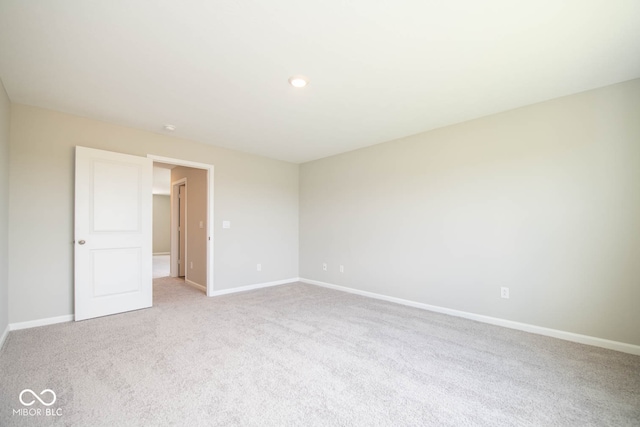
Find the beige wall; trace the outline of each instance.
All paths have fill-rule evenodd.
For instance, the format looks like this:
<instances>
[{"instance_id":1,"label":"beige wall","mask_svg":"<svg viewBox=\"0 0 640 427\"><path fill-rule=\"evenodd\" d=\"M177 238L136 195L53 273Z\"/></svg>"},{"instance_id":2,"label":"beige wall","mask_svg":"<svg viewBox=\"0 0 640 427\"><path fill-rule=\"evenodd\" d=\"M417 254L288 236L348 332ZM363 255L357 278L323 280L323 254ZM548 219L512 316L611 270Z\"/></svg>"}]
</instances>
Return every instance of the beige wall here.
<instances>
[{"instance_id":1,"label":"beige wall","mask_svg":"<svg viewBox=\"0 0 640 427\"><path fill-rule=\"evenodd\" d=\"M166 254L170 253L170 196L164 195L159 195L153 194L153 254Z\"/></svg>"},{"instance_id":2,"label":"beige wall","mask_svg":"<svg viewBox=\"0 0 640 427\"><path fill-rule=\"evenodd\" d=\"M217 290L298 277L298 165L273 160L168 136L124 127L44 109L13 104L11 118L11 151L9 229L10 265L9 277L10 323L73 314L73 209L74 149L76 145L143 156L150 154L215 165L214 180L215 221L214 238L214 286ZM232 221L233 229L223 231L220 225L223 218ZM257 273L255 265L261 261L263 270Z\"/></svg>"},{"instance_id":3,"label":"beige wall","mask_svg":"<svg viewBox=\"0 0 640 427\"><path fill-rule=\"evenodd\" d=\"M640 79L567 97L565 97L301 165L300 174L300 277L312 279L443 307L633 344L640 344L640 172ZM502 285L510 288L511 299L499 298ZM322 272L322 262L328 262L329 272ZM340 264L345 265L345 273L337 271Z\"/></svg>"},{"instance_id":4,"label":"beige wall","mask_svg":"<svg viewBox=\"0 0 640 427\"><path fill-rule=\"evenodd\" d=\"M11 108L9 99L0 80L0 338L8 327L8 235L9 193L9 167L10 113Z\"/></svg>"},{"instance_id":5,"label":"beige wall","mask_svg":"<svg viewBox=\"0 0 640 427\"><path fill-rule=\"evenodd\" d=\"M187 239L186 254L185 279L202 286L206 288L206 283L207 271L206 267L207 219L207 170L184 167L177 167L171 170L171 183L175 182L183 178L187 179L186 185L187 189L186 214ZM198 227L201 221L203 224L203 228Z\"/></svg>"}]
</instances>

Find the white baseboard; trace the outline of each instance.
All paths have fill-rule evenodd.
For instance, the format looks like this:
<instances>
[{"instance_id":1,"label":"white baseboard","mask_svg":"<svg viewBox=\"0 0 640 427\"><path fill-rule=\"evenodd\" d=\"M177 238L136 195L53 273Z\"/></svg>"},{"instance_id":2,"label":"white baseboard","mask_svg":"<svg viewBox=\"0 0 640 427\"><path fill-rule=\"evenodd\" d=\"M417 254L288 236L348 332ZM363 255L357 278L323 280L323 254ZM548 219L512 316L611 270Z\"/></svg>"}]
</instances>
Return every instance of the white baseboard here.
<instances>
[{"instance_id":1,"label":"white baseboard","mask_svg":"<svg viewBox=\"0 0 640 427\"><path fill-rule=\"evenodd\" d=\"M256 284L221 290L215 291L209 296L217 296L230 294L235 293L248 291L256 289L263 288L297 282L301 279L296 277L277 281Z\"/></svg>"},{"instance_id":2,"label":"white baseboard","mask_svg":"<svg viewBox=\"0 0 640 427\"><path fill-rule=\"evenodd\" d=\"M481 322L504 327L570 341L609 349L636 355L640 355L640 346L631 344L608 340L600 338L563 331L482 315L426 304L347 287L303 278L299 278L301 282L346 292L413 307Z\"/></svg>"},{"instance_id":3,"label":"white baseboard","mask_svg":"<svg viewBox=\"0 0 640 427\"><path fill-rule=\"evenodd\" d=\"M10 331L10 326L8 323L4 331L0 337L0 351L1 351L5 342L6 338L7 338Z\"/></svg>"},{"instance_id":4,"label":"white baseboard","mask_svg":"<svg viewBox=\"0 0 640 427\"><path fill-rule=\"evenodd\" d=\"M9 331L25 329L42 326L72 321L74 320L74 315L66 315L55 317L35 320L31 321L12 323L8 325L7 330L0 341L0 348L2 343ZM301 281L298 277L270 282L262 283L216 291L210 296L217 296L229 294L274 286ZM185 283L191 286L206 292L206 287L195 282L185 279Z\"/></svg>"},{"instance_id":5,"label":"white baseboard","mask_svg":"<svg viewBox=\"0 0 640 427\"><path fill-rule=\"evenodd\" d=\"M197 289L204 291L206 295L207 288L204 286L195 282L192 281L185 278L185 283Z\"/></svg>"},{"instance_id":6,"label":"white baseboard","mask_svg":"<svg viewBox=\"0 0 640 427\"><path fill-rule=\"evenodd\" d=\"M73 321L74 319L74 315L63 315L65 316L60 316L35 320L31 321L12 323L9 325L10 331L25 329L42 326Z\"/></svg>"},{"instance_id":7,"label":"white baseboard","mask_svg":"<svg viewBox=\"0 0 640 427\"><path fill-rule=\"evenodd\" d=\"M170 252L161 252L157 253L153 253L153 256L170 255Z\"/></svg>"}]
</instances>

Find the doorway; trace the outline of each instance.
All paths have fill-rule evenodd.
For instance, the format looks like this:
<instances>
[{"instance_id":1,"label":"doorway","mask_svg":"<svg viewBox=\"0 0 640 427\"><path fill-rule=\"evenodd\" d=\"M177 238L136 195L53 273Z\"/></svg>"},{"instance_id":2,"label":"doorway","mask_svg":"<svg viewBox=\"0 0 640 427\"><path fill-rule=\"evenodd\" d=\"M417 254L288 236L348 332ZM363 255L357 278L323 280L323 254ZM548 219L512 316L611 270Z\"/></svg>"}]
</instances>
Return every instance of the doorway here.
<instances>
[{"instance_id":1,"label":"doorway","mask_svg":"<svg viewBox=\"0 0 640 427\"><path fill-rule=\"evenodd\" d=\"M151 155L144 157L77 146L75 150L74 258L74 292L75 320L81 320L145 308L152 306L153 220L153 162L200 169L205 174L203 200L206 207L205 213L197 225L205 234L201 264L204 268L204 286L207 296L212 296L214 291L214 263L212 238L213 212L214 167L210 165ZM188 256L188 244L185 250Z\"/></svg>"},{"instance_id":2,"label":"doorway","mask_svg":"<svg viewBox=\"0 0 640 427\"><path fill-rule=\"evenodd\" d=\"M184 277L185 283L202 290L210 297L213 292L214 275L212 226L213 222L213 166L211 165L152 155L147 155L156 164L160 164L172 171L170 182L171 227L170 232L170 277Z\"/></svg>"}]
</instances>

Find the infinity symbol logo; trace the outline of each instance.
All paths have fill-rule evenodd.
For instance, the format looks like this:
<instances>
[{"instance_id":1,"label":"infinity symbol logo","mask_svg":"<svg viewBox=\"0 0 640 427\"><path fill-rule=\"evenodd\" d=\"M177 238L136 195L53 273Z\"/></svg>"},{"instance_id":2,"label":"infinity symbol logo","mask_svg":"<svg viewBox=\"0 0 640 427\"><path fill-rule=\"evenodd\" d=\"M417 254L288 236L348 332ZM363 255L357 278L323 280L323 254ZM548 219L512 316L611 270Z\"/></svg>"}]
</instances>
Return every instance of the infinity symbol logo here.
<instances>
[{"instance_id":1,"label":"infinity symbol logo","mask_svg":"<svg viewBox=\"0 0 640 427\"><path fill-rule=\"evenodd\" d=\"M37 398L40 403L47 407L52 405L56 402L57 397L54 391L50 389L46 389L41 392L39 396L34 392L30 389L25 389L20 393L19 398L20 402L25 406L30 406L34 404ZM47 403L39 397L47 393L51 394L53 398L51 402ZM23 399L23 395L27 392L32 394L33 398L30 402L25 402Z\"/></svg>"}]
</instances>

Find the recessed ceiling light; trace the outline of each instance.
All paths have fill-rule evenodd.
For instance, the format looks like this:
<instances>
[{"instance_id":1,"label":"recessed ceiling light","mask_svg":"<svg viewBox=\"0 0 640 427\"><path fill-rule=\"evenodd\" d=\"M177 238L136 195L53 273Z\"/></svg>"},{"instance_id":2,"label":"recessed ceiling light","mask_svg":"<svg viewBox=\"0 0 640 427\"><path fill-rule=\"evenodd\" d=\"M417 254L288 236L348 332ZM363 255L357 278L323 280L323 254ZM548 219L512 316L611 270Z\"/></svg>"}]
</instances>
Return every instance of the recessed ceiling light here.
<instances>
[{"instance_id":1,"label":"recessed ceiling light","mask_svg":"<svg viewBox=\"0 0 640 427\"><path fill-rule=\"evenodd\" d=\"M308 84L308 80L306 77L302 76L291 76L288 81L291 85L297 88L301 88L306 86Z\"/></svg>"},{"instance_id":2,"label":"recessed ceiling light","mask_svg":"<svg viewBox=\"0 0 640 427\"><path fill-rule=\"evenodd\" d=\"M176 127L173 125L169 124L165 124L164 127L165 130L171 132L175 131Z\"/></svg>"}]
</instances>

